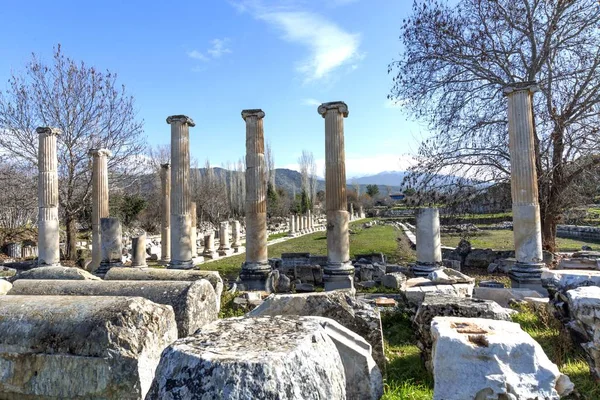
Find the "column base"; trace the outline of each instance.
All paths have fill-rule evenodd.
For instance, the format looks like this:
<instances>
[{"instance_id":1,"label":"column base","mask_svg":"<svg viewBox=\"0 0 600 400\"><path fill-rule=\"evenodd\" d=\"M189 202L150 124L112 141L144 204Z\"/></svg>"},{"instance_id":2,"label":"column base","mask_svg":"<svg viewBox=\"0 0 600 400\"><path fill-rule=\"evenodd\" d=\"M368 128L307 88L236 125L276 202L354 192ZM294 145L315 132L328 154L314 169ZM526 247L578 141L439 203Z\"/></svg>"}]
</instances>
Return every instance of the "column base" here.
<instances>
[{"instance_id":1,"label":"column base","mask_svg":"<svg viewBox=\"0 0 600 400\"><path fill-rule=\"evenodd\" d=\"M234 254L234 250L230 248L226 248L222 249L219 249L218 252L219 256L224 257L229 256L233 254Z\"/></svg>"},{"instance_id":2,"label":"column base","mask_svg":"<svg viewBox=\"0 0 600 400\"><path fill-rule=\"evenodd\" d=\"M546 264L542 263L525 263L517 262L512 268L509 273L512 288L521 288L534 290L546 296L548 295L547 289L542 286L541 276Z\"/></svg>"},{"instance_id":3,"label":"column base","mask_svg":"<svg viewBox=\"0 0 600 400\"><path fill-rule=\"evenodd\" d=\"M262 263L252 263L244 262L242 265L242 271L240 271L238 289L249 291L264 291L266 288L266 283L268 276L272 270L271 266L268 262Z\"/></svg>"},{"instance_id":4,"label":"column base","mask_svg":"<svg viewBox=\"0 0 600 400\"><path fill-rule=\"evenodd\" d=\"M329 291L341 289L354 289L354 274L355 270L350 261L343 263L328 263L323 270L323 278L325 291Z\"/></svg>"},{"instance_id":5,"label":"column base","mask_svg":"<svg viewBox=\"0 0 600 400\"><path fill-rule=\"evenodd\" d=\"M170 258L167 258L159 260L158 264L160 265L167 266L170 264Z\"/></svg>"},{"instance_id":6,"label":"column base","mask_svg":"<svg viewBox=\"0 0 600 400\"><path fill-rule=\"evenodd\" d=\"M220 258L218 253L215 251L210 251L208 252L203 252L202 255L205 259L210 259L214 260Z\"/></svg>"},{"instance_id":7,"label":"column base","mask_svg":"<svg viewBox=\"0 0 600 400\"><path fill-rule=\"evenodd\" d=\"M101 262L99 266L93 274L97 276L103 278L110 269L114 267L120 267L124 266L122 262L117 262L107 263Z\"/></svg>"},{"instance_id":8,"label":"column base","mask_svg":"<svg viewBox=\"0 0 600 400\"><path fill-rule=\"evenodd\" d=\"M422 263L418 262L412 266L412 270L413 274L417 277L426 277L432 272L443 269L443 265L441 262L429 263Z\"/></svg>"},{"instance_id":9,"label":"column base","mask_svg":"<svg viewBox=\"0 0 600 400\"><path fill-rule=\"evenodd\" d=\"M192 260L186 261L177 261L171 260L171 261L167 267L167 269L177 269L182 270L193 269L194 265L193 261Z\"/></svg>"},{"instance_id":10,"label":"column base","mask_svg":"<svg viewBox=\"0 0 600 400\"><path fill-rule=\"evenodd\" d=\"M237 247L233 247L233 253L236 254L240 254L245 252L245 247L243 246L239 246Z\"/></svg>"}]
</instances>

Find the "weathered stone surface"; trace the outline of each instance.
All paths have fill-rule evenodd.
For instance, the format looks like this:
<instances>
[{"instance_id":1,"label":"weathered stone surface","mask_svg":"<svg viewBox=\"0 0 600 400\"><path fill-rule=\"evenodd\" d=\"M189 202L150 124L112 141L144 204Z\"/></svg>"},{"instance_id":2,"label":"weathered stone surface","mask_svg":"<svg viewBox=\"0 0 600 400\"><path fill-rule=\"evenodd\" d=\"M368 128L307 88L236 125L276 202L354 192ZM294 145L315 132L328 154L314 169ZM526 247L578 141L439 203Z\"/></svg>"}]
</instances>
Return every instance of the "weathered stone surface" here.
<instances>
[{"instance_id":1,"label":"weathered stone surface","mask_svg":"<svg viewBox=\"0 0 600 400\"><path fill-rule=\"evenodd\" d=\"M40 267L21 272L12 278L13 280L30 279L59 280L88 280L97 281L102 280L99 278L82 269L73 267L53 266L49 266L47 267Z\"/></svg>"},{"instance_id":2,"label":"weathered stone surface","mask_svg":"<svg viewBox=\"0 0 600 400\"><path fill-rule=\"evenodd\" d=\"M276 295L269 296L263 303L248 314L253 317L264 316L289 315L316 316L330 318L366 339L371 344L373 351L373 357L381 369L385 369L385 358L383 348L383 341L380 316L378 311L366 303L357 299L346 291L340 290L336 291L300 294Z\"/></svg>"},{"instance_id":3,"label":"weathered stone surface","mask_svg":"<svg viewBox=\"0 0 600 400\"><path fill-rule=\"evenodd\" d=\"M5 295L11 290L12 286L12 284L6 280L4 279L0 279L0 295Z\"/></svg>"},{"instance_id":4,"label":"weathered stone surface","mask_svg":"<svg viewBox=\"0 0 600 400\"><path fill-rule=\"evenodd\" d=\"M80 281L40 280L23 280L15 282L8 295L39 295L46 296L51 295L66 296L139 296L160 304L168 305L173 307L177 324L179 337L184 337L193 334L196 330L218 318L218 312L216 308L216 296L214 290L208 281L202 280L189 282L183 281Z\"/></svg>"},{"instance_id":5,"label":"weathered stone surface","mask_svg":"<svg viewBox=\"0 0 600 400\"><path fill-rule=\"evenodd\" d=\"M515 323L481 318L435 317L431 326L433 345L434 400L499 399L558 399L572 391L573 385L567 376L560 373L557 366L550 361L539 344L535 341Z\"/></svg>"},{"instance_id":6,"label":"weathered stone surface","mask_svg":"<svg viewBox=\"0 0 600 400\"><path fill-rule=\"evenodd\" d=\"M501 306L504 307L508 307L513 300L523 300L527 297L541 298L542 297L537 291L529 289L494 288L484 287L476 287L473 291L473 298L488 300L493 300Z\"/></svg>"},{"instance_id":7,"label":"weathered stone surface","mask_svg":"<svg viewBox=\"0 0 600 400\"><path fill-rule=\"evenodd\" d=\"M318 321L314 318L289 317L233 318L216 321L204 327L193 336L178 340L166 349L163 354L151 389L147 396L148 400L204 399L292 399L296 400L317 399L346 400L344 368L338 350Z\"/></svg>"},{"instance_id":8,"label":"weathered stone surface","mask_svg":"<svg viewBox=\"0 0 600 400\"><path fill-rule=\"evenodd\" d=\"M469 252L465 259L465 266L469 267L484 268L488 268L489 264L493 263L497 257L496 253L491 249L474 249L470 252Z\"/></svg>"},{"instance_id":9,"label":"weathered stone surface","mask_svg":"<svg viewBox=\"0 0 600 400\"><path fill-rule=\"evenodd\" d=\"M391 273L384 275L382 281L382 285L389 288L398 289L402 288L406 282L407 279L405 275L399 272L395 273Z\"/></svg>"},{"instance_id":10,"label":"weathered stone surface","mask_svg":"<svg viewBox=\"0 0 600 400\"><path fill-rule=\"evenodd\" d=\"M190 270L162 269L162 268L123 268L116 267L110 269L105 276L104 280L121 280L150 281L154 280L159 281L194 281L204 279L210 282L214 289L216 294L217 310L220 310L220 300L223 290L223 281L218 271Z\"/></svg>"},{"instance_id":11,"label":"weathered stone surface","mask_svg":"<svg viewBox=\"0 0 600 400\"><path fill-rule=\"evenodd\" d=\"M163 349L176 339L177 331L172 308L137 297L5 296L0 303L0 391L2 399L143 399L150 386Z\"/></svg>"},{"instance_id":12,"label":"weathered stone surface","mask_svg":"<svg viewBox=\"0 0 600 400\"><path fill-rule=\"evenodd\" d=\"M414 318L414 322L417 331L418 345L422 352L422 356L428 370L432 372L431 358L431 354L433 342L431 335L431 323L434 317L452 317L483 318L507 321L511 320L510 315L507 310L503 308L493 301L458 297L439 294L427 294L424 299L423 303L420 305Z\"/></svg>"},{"instance_id":13,"label":"weathered stone surface","mask_svg":"<svg viewBox=\"0 0 600 400\"><path fill-rule=\"evenodd\" d=\"M466 283L472 283L476 280L460 272L453 269L445 268L443 269L434 271L429 274L427 278L435 284L443 284Z\"/></svg>"},{"instance_id":14,"label":"weathered stone surface","mask_svg":"<svg viewBox=\"0 0 600 400\"><path fill-rule=\"evenodd\" d=\"M594 286L588 287L580 287L576 289L570 290L566 293L569 315L571 319L567 325L579 340L584 351L592 374L595 378L600 380L600 287Z\"/></svg>"},{"instance_id":15,"label":"weathered stone surface","mask_svg":"<svg viewBox=\"0 0 600 400\"><path fill-rule=\"evenodd\" d=\"M383 382L381 372L372 356L372 349L370 344L363 338L332 319L321 317L309 317L318 320L336 346L341 357L344 368L346 380L346 399L365 399L378 400L383 394Z\"/></svg>"},{"instance_id":16,"label":"weathered stone surface","mask_svg":"<svg viewBox=\"0 0 600 400\"><path fill-rule=\"evenodd\" d=\"M406 306L415 310L421 305L425 298L425 295L431 293L442 294L459 297L472 297L474 284L447 284L443 285L438 285L420 286L408 287L400 291Z\"/></svg>"},{"instance_id":17,"label":"weathered stone surface","mask_svg":"<svg viewBox=\"0 0 600 400\"><path fill-rule=\"evenodd\" d=\"M566 291L580 287L587 286L600 286L600 271L586 270L544 270L541 277L543 286L551 292L562 291Z\"/></svg>"}]
</instances>

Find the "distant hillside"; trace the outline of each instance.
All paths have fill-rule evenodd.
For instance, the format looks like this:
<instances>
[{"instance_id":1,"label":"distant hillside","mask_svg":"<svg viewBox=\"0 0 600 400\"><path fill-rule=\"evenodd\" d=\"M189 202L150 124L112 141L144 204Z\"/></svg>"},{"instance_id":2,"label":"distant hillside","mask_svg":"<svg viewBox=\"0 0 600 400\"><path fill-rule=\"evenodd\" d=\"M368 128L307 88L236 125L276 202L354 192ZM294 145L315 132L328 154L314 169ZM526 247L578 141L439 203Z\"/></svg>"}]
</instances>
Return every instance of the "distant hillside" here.
<instances>
[{"instance_id":1,"label":"distant hillside","mask_svg":"<svg viewBox=\"0 0 600 400\"><path fill-rule=\"evenodd\" d=\"M403 180L406 173L405 171L385 171L374 175L355 178L350 179L349 182L367 185L368 184L375 184L383 186L392 186L398 188L401 186Z\"/></svg>"}]
</instances>

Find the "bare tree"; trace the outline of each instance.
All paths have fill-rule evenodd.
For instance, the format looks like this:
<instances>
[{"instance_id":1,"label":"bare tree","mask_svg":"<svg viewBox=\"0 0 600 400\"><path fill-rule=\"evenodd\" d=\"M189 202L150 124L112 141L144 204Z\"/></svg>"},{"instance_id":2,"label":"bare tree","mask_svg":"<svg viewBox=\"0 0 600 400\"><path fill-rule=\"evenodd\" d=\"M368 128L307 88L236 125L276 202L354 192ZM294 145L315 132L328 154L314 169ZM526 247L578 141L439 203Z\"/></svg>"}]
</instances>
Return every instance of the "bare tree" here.
<instances>
[{"instance_id":1,"label":"bare tree","mask_svg":"<svg viewBox=\"0 0 600 400\"><path fill-rule=\"evenodd\" d=\"M275 187L275 181L276 173L274 159L271 144L269 139L266 144L265 151L266 165L267 171L267 181L271 184L274 189Z\"/></svg>"},{"instance_id":2,"label":"bare tree","mask_svg":"<svg viewBox=\"0 0 600 400\"><path fill-rule=\"evenodd\" d=\"M143 152L145 145L143 138L143 122L137 119L133 98L125 92L125 87L118 85L116 74L98 70L64 56L59 45L55 50L52 64L46 64L34 54L30 63L26 66L24 75L11 75L8 89L0 94L0 129L5 131L0 137L0 150L26 165L37 165L37 151L38 139L35 130L36 126L53 126L63 131L58 140L59 180L59 194L60 210L67 227L67 256L73 259L76 255L76 222L91 191L88 149L101 147L110 149L114 155L109 161L109 168L122 174L125 169L138 164L130 161Z\"/></svg>"},{"instance_id":3,"label":"bare tree","mask_svg":"<svg viewBox=\"0 0 600 400\"><path fill-rule=\"evenodd\" d=\"M305 191L308 196L310 200L310 205L314 204L316 196L317 177L316 176L316 165L313 153L307 150L303 150L301 155L298 159L298 163L300 168L301 178L302 191Z\"/></svg>"},{"instance_id":4,"label":"bare tree","mask_svg":"<svg viewBox=\"0 0 600 400\"><path fill-rule=\"evenodd\" d=\"M10 162L3 160L0 164L0 184L3 189L0 192L0 227L10 229L14 229L19 228L37 221L36 172L31 168L26 168Z\"/></svg>"},{"instance_id":5,"label":"bare tree","mask_svg":"<svg viewBox=\"0 0 600 400\"><path fill-rule=\"evenodd\" d=\"M193 197L197 204L197 210L201 220L207 220L215 224L226 218L230 215L230 207L226 179L223 174L217 175L213 167L212 168L208 159L203 170L196 168L193 169L190 189Z\"/></svg>"},{"instance_id":6,"label":"bare tree","mask_svg":"<svg viewBox=\"0 0 600 400\"><path fill-rule=\"evenodd\" d=\"M536 162L538 172L541 213L544 247L551 250L555 249L556 226L564 209L570 206L579 187L576 183L594 178L598 172L600 144L600 8L596 0L558 0L552 1L530 0L459 0L455 7L439 1L419 0L414 2L412 15L403 22L401 39L405 48L399 59L390 65L389 70L397 73L390 98L397 101L416 118L427 122L434 136L422 143L408 183L419 191L425 191L433 186L444 196L454 195L467 187L483 188L507 181L511 173L508 146L506 100L502 93L503 88L514 83L537 81L541 90L534 98Z\"/></svg>"}]
</instances>

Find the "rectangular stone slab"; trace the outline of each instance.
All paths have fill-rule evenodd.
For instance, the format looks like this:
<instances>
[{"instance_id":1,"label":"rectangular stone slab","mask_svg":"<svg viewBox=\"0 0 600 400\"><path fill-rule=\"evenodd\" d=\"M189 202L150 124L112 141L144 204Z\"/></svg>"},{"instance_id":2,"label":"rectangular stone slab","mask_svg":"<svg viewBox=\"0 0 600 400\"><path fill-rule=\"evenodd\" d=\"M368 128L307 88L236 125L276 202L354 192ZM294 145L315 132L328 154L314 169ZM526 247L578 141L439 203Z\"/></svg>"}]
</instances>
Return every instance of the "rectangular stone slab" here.
<instances>
[{"instance_id":1,"label":"rectangular stone slab","mask_svg":"<svg viewBox=\"0 0 600 400\"><path fill-rule=\"evenodd\" d=\"M139 296L159 304L169 305L173 308L177 325L179 337L189 336L204 325L217 319L219 314L216 305L216 295L210 283L205 280L194 281L190 282L184 281L83 281L61 280L20 280L15 282L8 295L41 295L94 296Z\"/></svg>"},{"instance_id":2,"label":"rectangular stone slab","mask_svg":"<svg viewBox=\"0 0 600 400\"><path fill-rule=\"evenodd\" d=\"M0 302L0 392L0 398L85 399L143 399L150 386L163 349L176 339L177 335L174 313L171 307L157 304L139 297L20 296L3 296Z\"/></svg>"}]
</instances>

